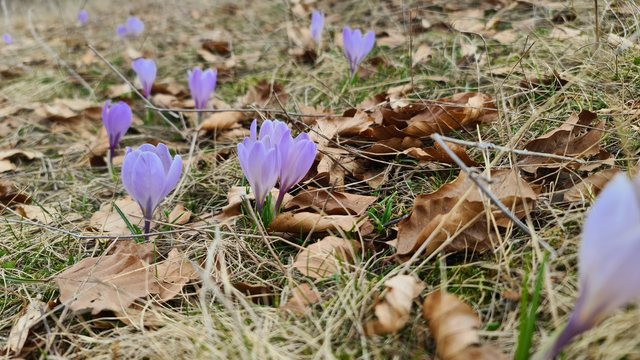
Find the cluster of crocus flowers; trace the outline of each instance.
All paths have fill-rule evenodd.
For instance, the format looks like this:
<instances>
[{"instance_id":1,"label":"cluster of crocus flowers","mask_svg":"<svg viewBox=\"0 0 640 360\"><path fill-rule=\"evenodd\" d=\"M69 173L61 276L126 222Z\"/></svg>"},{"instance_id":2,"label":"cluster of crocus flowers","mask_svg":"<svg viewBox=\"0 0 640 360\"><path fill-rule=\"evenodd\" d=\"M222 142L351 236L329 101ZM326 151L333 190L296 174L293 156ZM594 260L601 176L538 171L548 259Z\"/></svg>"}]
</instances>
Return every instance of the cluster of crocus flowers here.
<instances>
[{"instance_id":1,"label":"cluster of crocus flowers","mask_svg":"<svg viewBox=\"0 0 640 360\"><path fill-rule=\"evenodd\" d=\"M182 173L182 161L180 155L171 156L168 149L164 144L160 143L156 146L149 144L144 144L135 150L127 148L122 166L121 177L123 185L128 194L137 202L141 209L144 217L144 233L149 234L151 222L156 208L169 193L175 189Z\"/></svg>"},{"instance_id":2,"label":"cluster of crocus flowers","mask_svg":"<svg viewBox=\"0 0 640 360\"><path fill-rule=\"evenodd\" d=\"M77 20L80 25L83 26L87 24L89 19L89 16L87 11L85 10L80 10L77 16Z\"/></svg>"},{"instance_id":3,"label":"cluster of crocus flowers","mask_svg":"<svg viewBox=\"0 0 640 360\"><path fill-rule=\"evenodd\" d=\"M316 10L313 10L311 16L310 30L311 36L316 43L319 48L321 44L322 33L324 26L324 14Z\"/></svg>"},{"instance_id":4,"label":"cluster of crocus flowers","mask_svg":"<svg viewBox=\"0 0 640 360\"><path fill-rule=\"evenodd\" d=\"M258 133L257 122L255 119L250 127L250 136L244 139L237 147L240 165L255 197L257 211L262 211L266 198L279 179L279 194L275 204L275 210L278 212L285 194L305 176L313 164L316 154L316 145L311 141L306 133L302 133L295 138L292 137L290 130L284 122L277 120L265 120Z\"/></svg>"},{"instance_id":5,"label":"cluster of crocus flowers","mask_svg":"<svg viewBox=\"0 0 640 360\"><path fill-rule=\"evenodd\" d=\"M374 47L375 41L375 34L370 31L363 36L362 32L358 29L352 29L346 25L343 30L343 52L349 63L351 75L354 76L359 65Z\"/></svg>"},{"instance_id":6,"label":"cluster of crocus flowers","mask_svg":"<svg viewBox=\"0 0 640 360\"><path fill-rule=\"evenodd\" d=\"M146 99L150 97L152 87L156 77L157 72L157 68L155 62L150 59L140 58L132 61L132 68L136 73L138 79L143 89L143 94Z\"/></svg>"},{"instance_id":7,"label":"cluster of crocus flowers","mask_svg":"<svg viewBox=\"0 0 640 360\"><path fill-rule=\"evenodd\" d=\"M191 95L194 101L196 109L203 109L207 108L207 104L210 97L216 88L217 76L217 70L208 69L204 71L197 67L188 71L188 83Z\"/></svg>"},{"instance_id":8,"label":"cluster of crocus flowers","mask_svg":"<svg viewBox=\"0 0 640 360\"><path fill-rule=\"evenodd\" d=\"M110 100L107 100L104 105L102 111L102 120L108 136L109 142L109 161L112 161L115 150L123 136L128 130L132 123L132 109L125 103L121 101L112 105Z\"/></svg>"},{"instance_id":9,"label":"cluster of crocus flowers","mask_svg":"<svg viewBox=\"0 0 640 360\"><path fill-rule=\"evenodd\" d=\"M116 29L117 34L120 38L133 37L138 37L143 33L144 29L144 23L138 18L133 16L128 18L124 24L119 25Z\"/></svg>"},{"instance_id":10,"label":"cluster of crocus flowers","mask_svg":"<svg viewBox=\"0 0 640 360\"><path fill-rule=\"evenodd\" d=\"M637 258L640 253L640 175L633 181L623 174L618 174L605 188L598 197L586 217L578 256L579 284L579 295L572 313L566 326L555 340L551 348L542 358L552 359L576 336L590 329L619 308L640 298L640 269Z\"/></svg>"}]
</instances>

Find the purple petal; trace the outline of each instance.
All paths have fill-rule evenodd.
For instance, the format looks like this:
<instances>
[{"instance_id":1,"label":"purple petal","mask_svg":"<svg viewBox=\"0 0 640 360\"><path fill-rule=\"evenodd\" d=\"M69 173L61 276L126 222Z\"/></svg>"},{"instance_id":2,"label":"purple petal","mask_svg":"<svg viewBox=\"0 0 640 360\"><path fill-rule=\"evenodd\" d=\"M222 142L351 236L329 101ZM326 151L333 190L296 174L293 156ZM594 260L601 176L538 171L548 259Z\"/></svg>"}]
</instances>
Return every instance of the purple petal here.
<instances>
[{"instance_id":1,"label":"purple petal","mask_svg":"<svg viewBox=\"0 0 640 360\"><path fill-rule=\"evenodd\" d=\"M165 184L163 192L163 198L167 196L171 191L175 189L180 178L182 173L182 160L180 155L176 155L167 173L166 172Z\"/></svg>"},{"instance_id":2,"label":"purple petal","mask_svg":"<svg viewBox=\"0 0 640 360\"><path fill-rule=\"evenodd\" d=\"M315 42L320 45L324 23L324 14L316 10L312 11L310 29L311 35Z\"/></svg>"},{"instance_id":3,"label":"purple petal","mask_svg":"<svg viewBox=\"0 0 640 360\"><path fill-rule=\"evenodd\" d=\"M82 25L85 25L88 21L89 15L88 17L88 13L86 10L82 10L78 12L77 18L78 22Z\"/></svg>"},{"instance_id":4,"label":"purple petal","mask_svg":"<svg viewBox=\"0 0 640 360\"><path fill-rule=\"evenodd\" d=\"M126 22L126 29L127 35L135 36L139 36L144 30L144 24L139 18L135 17L129 17Z\"/></svg>"},{"instance_id":5,"label":"purple petal","mask_svg":"<svg viewBox=\"0 0 640 360\"><path fill-rule=\"evenodd\" d=\"M143 210L145 217L151 218L155 209L162 199L164 194L165 174L162 163L156 154L152 152L142 152L139 156L134 166L132 175L133 177L132 182L133 192L136 196L135 200L139 203Z\"/></svg>"},{"instance_id":6,"label":"purple petal","mask_svg":"<svg viewBox=\"0 0 640 360\"><path fill-rule=\"evenodd\" d=\"M116 33L118 37L122 38L126 37L127 33L127 31L126 26L121 24L122 25L118 25L116 29Z\"/></svg>"},{"instance_id":7,"label":"purple petal","mask_svg":"<svg viewBox=\"0 0 640 360\"><path fill-rule=\"evenodd\" d=\"M124 187L127 192L133 199L137 199L137 194L134 193L133 180L133 170L140 154L140 151L134 151L129 147L127 147L123 161L121 171L121 179Z\"/></svg>"},{"instance_id":8,"label":"purple petal","mask_svg":"<svg viewBox=\"0 0 640 360\"><path fill-rule=\"evenodd\" d=\"M375 42L375 36L374 32L370 31L364 36L363 43L364 41L361 57L361 61L370 53L374 46Z\"/></svg>"},{"instance_id":9,"label":"purple petal","mask_svg":"<svg viewBox=\"0 0 640 360\"><path fill-rule=\"evenodd\" d=\"M4 42L9 45L12 44L13 44L13 40L10 34L8 33L4 33L2 37Z\"/></svg>"},{"instance_id":10,"label":"purple petal","mask_svg":"<svg viewBox=\"0 0 640 360\"><path fill-rule=\"evenodd\" d=\"M163 167L164 172L167 173L172 165L172 159L169 150L164 143L159 143L153 150L153 151L158 157L161 160Z\"/></svg>"}]
</instances>

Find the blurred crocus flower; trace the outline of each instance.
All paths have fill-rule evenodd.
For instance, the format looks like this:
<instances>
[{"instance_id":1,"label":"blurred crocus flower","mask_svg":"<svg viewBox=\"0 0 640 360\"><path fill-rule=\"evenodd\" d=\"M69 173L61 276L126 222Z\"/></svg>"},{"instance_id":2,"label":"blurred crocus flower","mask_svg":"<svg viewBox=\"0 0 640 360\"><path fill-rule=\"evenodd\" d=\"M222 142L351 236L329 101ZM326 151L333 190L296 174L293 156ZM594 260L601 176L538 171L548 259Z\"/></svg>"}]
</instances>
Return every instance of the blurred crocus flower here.
<instances>
[{"instance_id":1,"label":"blurred crocus flower","mask_svg":"<svg viewBox=\"0 0 640 360\"><path fill-rule=\"evenodd\" d=\"M130 106L121 101L112 105L110 100L107 100L104 105L102 111L102 120L108 135L110 151L110 159L113 159L114 152L120 141L131 125L132 121L132 112Z\"/></svg>"},{"instance_id":2,"label":"blurred crocus flower","mask_svg":"<svg viewBox=\"0 0 640 360\"><path fill-rule=\"evenodd\" d=\"M148 234L154 211L166 196L176 187L182 172L182 160L178 154L172 159L168 149L164 144L160 143L156 146L149 144L144 144L135 150L127 148L122 166L121 177L123 185L128 194L138 203L142 211L145 222L144 234Z\"/></svg>"},{"instance_id":3,"label":"blurred crocus flower","mask_svg":"<svg viewBox=\"0 0 640 360\"><path fill-rule=\"evenodd\" d=\"M373 48L375 41L375 34L371 31L367 32L363 37L361 30L357 29L352 30L347 25L343 30L343 52L349 63L349 65L352 76L355 74L358 66Z\"/></svg>"},{"instance_id":4,"label":"blurred crocus flower","mask_svg":"<svg viewBox=\"0 0 640 360\"><path fill-rule=\"evenodd\" d=\"M285 194L295 185L303 179L312 166L315 159L317 149L315 143L310 139L306 133L299 134L295 139L288 133L282 137L278 145L278 149L281 165L279 177L279 194L275 206L276 211L278 211L282 203Z\"/></svg>"},{"instance_id":5,"label":"blurred crocus flower","mask_svg":"<svg viewBox=\"0 0 640 360\"><path fill-rule=\"evenodd\" d=\"M324 14L316 10L312 11L310 28L310 32L312 37L316 43L318 47L320 46L324 24Z\"/></svg>"},{"instance_id":6,"label":"blurred crocus flower","mask_svg":"<svg viewBox=\"0 0 640 360\"><path fill-rule=\"evenodd\" d=\"M131 16L133 17L129 17L125 23L120 25L116 29L116 33L120 38L131 37L136 37L142 34L144 30L144 24L139 18Z\"/></svg>"},{"instance_id":7,"label":"blurred crocus flower","mask_svg":"<svg viewBox=\"0 0 640 360\"><path fill-rule=\"evenodd\" d=\"M4 33L2 36L3 41L7 44L13 44L13 40L10 34L8 33Z\"/></svg>"},{"instance_id":8,"label":"blurred crocus flower","mask_svg":"<svg viewBox=\"0 0 640 360\"><path fill-rule=\"evenodd\" d=\"M139 58L132 62L132 67L135 72L143 88L143 94L147 99L150 96L152 87L156 77L157 70L156 65L154 61L150 59Z\"/></svg>"},{"instance_id":9,"label":"blurred crocus flower","mask_svg":"<svg viewBox=\"0 0 640 360\"><path fill-rule=\"evenodd\" d=\"M275 144L276 139L271 136L277 137L285 130L280 127L275 132L272 126L272 122L265 121L258 137L257 130L257 121L254 120L250 129L250 137L245 138L242 142L237 145L238 157L241 168L248 182L255 197L257 210L261 213L266 198L277 182L280 170L280 159ZM286 131L290 130L285 125Z\"/></svg>"},{"instance_id":10,"label":"blurred crocus flower","mask_svg":"<svg viewBox=\"0 0 640 360\"><path fill-rule=\"evenodd\" d=\"M208 99L215 90L217 79L217 70L208 69L204 72L199 68L195 68L192 70L188 71L188 80L190 92L195 104L195 109L205 109L207 106Z\"/></svg>"},{"instance_id":11,"label":"blurred crocus flower","mask_svg":"<svg viewBox=\"0 0 640 360\"><path fill-rule=\"evenodd\" d=\"M140 35L141 35L144 30L144 24L139 18L135 17L129 17L126 22L127 35L133 36L136 37Z\"/></svg>"},{"instance_id":12,"label":"blurred crocus flower","mask_svg":"<svg viewBox=\"0 0 640 360\"><path fill-rule=\"evenodd\" d=\"M118 27L116 29L116 33L118 36L118 37L122 38L126 37L127 33L127 30L125 25L118 25Z\"/></svg>"},{"instance_id":13,"label":"blurred crocus flower","mask_svg":"<svg viewBox=\"0 0 640 360\"><path fill-rule=\"evenodd\" d=\"M576 336L593 327L617 309L640 298L640 267L638 263L638 254L640 254L640 176L633 181L623 174L618 174L605 188L598 197L587 215L584 224L578 260L579 280L580 290L576 304L567 325L556 339L551 349L544 357L549 359L553 358Z\"/></svg>"},{"instance_id":14,"label":"blurred crocus flower","mask_svg":"<svg viewBox=\"0 0 640 360\"><path fill-rule=\"evenodd\" d=\"M88 21L89 18L88 13L86 10L82 10L78 12L77 19L80 25L86 25Z\"/></svg>"}]
</instances>

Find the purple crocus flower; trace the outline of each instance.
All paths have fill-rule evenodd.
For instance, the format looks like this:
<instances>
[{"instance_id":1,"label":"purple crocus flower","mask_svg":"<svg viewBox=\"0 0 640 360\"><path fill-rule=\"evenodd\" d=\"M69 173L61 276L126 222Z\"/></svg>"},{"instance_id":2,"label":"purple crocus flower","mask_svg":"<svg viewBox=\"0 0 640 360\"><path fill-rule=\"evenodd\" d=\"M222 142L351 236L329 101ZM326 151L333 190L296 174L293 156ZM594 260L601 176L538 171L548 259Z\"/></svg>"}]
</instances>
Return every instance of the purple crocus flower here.
<instances>
[{"instance_id":1,"label":"purple crocus flower","mask_svg":"<svg viewBox=\"0 0 640 360\"><path fill-rule=\"evenodd\" d=\"M123 185L128 194L138 203L142 211L145 221L144 233L148 235L154 211L163 199L176 187L182 172L182 161L179 154L172 159L168 149L164 144L160 143L156 146L149 144L144 144L134 151L128 147L122 165L121 177Z\"/></svg>"},{"instance_id":2,"label":"purple crocus flower","mask_svg":"<svg viewBox=\"0 0 640 360\"><path fill-rule=\"evenodd\" d=\"M157 70L155 62L151 59L140 58L133 61L132 66L133 70L135 71L140 82L143 88L143 94L147 99L150 96L152 87L156 77Z\"/></svg>"},{"instance_id":3,"label":"purple crocus flower","mask_svg":"<svg viewBox=\"0 0 640 360\"><path fill-rule=\"evenodd\" d=\"M13 44L13 40L10 34L8 33L4 33L2 36L3 41L7 44L9 45Z\"/></svg>"},{"instance_id":4,"label":"purple crocus flower","mask_svg":"<svg viewBox=\"0 0 640 360\"><path fill-rule=\"evenodd\" d=\"M375 34L369 30L364 37L359 29L350 30L352 29L346 25L343 30L343 52L349 63L349 65L352 76L355 74L358 66L373 48L375 41Z\"/></svg>"},{"instance_id":5,"label":"purple crocus flower","mask_svg":"<svg viewBox=\"0 0 640 360\"><path fill-rule=\"evenodd\" d=\"M317 149L315 143L310 139L306 133L299 134L295 139L288 132L281 140L278 145L278 150L280 157L280 161L281 165L279 177L279 194L276 203L276 210L279 210L285 194L295 185L303 179L310 169L314 162Z\"/></svg>"},{"instance_id":6,"label":"purple crocus flower","mask_svg":"<svg viewBox=\"0 0 640 360\"><path fill-rule=\"evenodd\" d=\"M117 36L121 38L125 38L127 35L127 30L126 26L121 24L116 28L116 32Z\"/></svg>"},{"instance_id":7,"label":"purple crocus flower","mask_svg":"<svg viewBox=\"0 0 640 360\"><path fill-rule=\"evenodd\" d=\"M551 359L556 356L573 338L594 326L617 309L640 298L640 269L637 258L640 253L640 175L633 182L625 174L618 174L605 188L597 198L585 219L578 258L580 292L575 306L567 325L556 339L551 349L543 358Z\"/></svg>"},{"instance_id":8,"label":"purple crocus flower","mask_svg":"<svg viewBox=\"0 0 640 360\"><path fill-rule=\"evenodd\" d=\"M121 101L112 105L110 100L107 100L104 105L102 111L102 119L109 138L110 155L110 159L113 159L114 152L120 141L131 125L132 121L132 112L130 106Z\"/></svg>"},{"instance_id":9,"label":"purple crocus flower","mask_svg":"<svg viewBox=\"0 0 640 360\"><path fill-rule=\"evenodd\" d=\"M242 170L249 183L256 200L256 208L260 212L269 193L274 188L279 176L280 168L280 158L276 146L277 142L285 133L291 131L283 124L284 128L278 124L274 126L273 122L268 120L263 123L258 137L257 130L257 121L254 120L250 129L250 137L245 138L242 142L237 145L238 157L240 164Z\"/></svg>"},{"instance_id":10,"label":"purple crocus flower","mask_svg":"<svg viewBox=\"0 0 640 360\"><path fill-rule=\"evenodd\" d=\"M279 193L275 206L276 212L278 211L285 194L305 176L314 162L316 151L316 146L304 132L294 139L289 128L284 122L276 120L265 120L262 124L258 134L257 127L257 120L254 120L250 128L250 136L244 139L242 143L238 144L238 156L241 167L255 195L257 208L260 212L268 194L279 180Z\"/></svg>"},{"instance_id":11,"label":"purple crocus flower","mask_svg":"<svg viewBox=\"0 0 640 360\"><path fill-rule=\"evenodd\" d=\"M83 9L84 10L79 11L78 16L77 14L77 19L80 25L84 25L83 26L87 24L89 18L88 13L87 11Z\"/></svg>"},{"instance_id":12,"label":"purple crocus flower","mask_svg":"<svg viewBox=\"0 0 640 360\"><path fill-rule=\"evenodd\" d=\"M316 10L312 10L310 29L311 35L318 47L320 46L323 28L324 26L324 14Z\"/></svg>"},{"instance_id":13,"label":"purple crocus flower","mask_svg":"<svg viewBox=\"0 0 640 360\"><path fill-rule=\"evenodd\" d=\"M144 23L138 18L134 16L128 18L125 24L126 28L127 35L135 37L141 35L144 30Z\"/></svg>"},{"instance_id":14,"label":"purple crocus flower","mask_svg":"<svg viewBox=\"0 0 640 360\"><path fill-rule=\"evenodd\" d=\"M198 67L188 71L188 81L191 95L195 103L195 109L205 109L207 106L208 99L215 90L217 78L217 70L208 69L204 72Z\"/></svg>"}]
</instances>

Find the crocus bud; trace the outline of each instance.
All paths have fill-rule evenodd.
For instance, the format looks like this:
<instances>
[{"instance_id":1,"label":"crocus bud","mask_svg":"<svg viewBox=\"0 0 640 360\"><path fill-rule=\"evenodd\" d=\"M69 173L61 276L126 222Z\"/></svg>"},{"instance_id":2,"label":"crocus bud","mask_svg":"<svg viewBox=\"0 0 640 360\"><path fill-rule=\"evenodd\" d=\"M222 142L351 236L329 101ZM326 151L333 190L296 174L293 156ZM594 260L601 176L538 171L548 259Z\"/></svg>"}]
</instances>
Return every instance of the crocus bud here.
<instances>
[{"instance_id":1,"label":"crocus bud","mask_svg":"<svg viewBox=\"0 0 640 360\"><path fill-rule=\"evenodd\" d=\"M560 334L545 357L549 359L553 358L576 336L591 328L619 308L640 298L640 266L638 266L638 254L640 254L640 176L633 181L623 174L618 174L602 191L587 214L584 224L578 258L579 281L580 289L577 301L567 325Z\"/></svg>"},{"instance_id":2,"label":"crocus bud","mask_svg":"<svg viewBox=\"0 0 640 360\"><path fill-rule=\"evenodd\" d=\"M207 106L208 99L215 90L217 78L217 70L208 69L204 72L199 68L195 68L192 70L188 71L188 80L190 92L195 104L195 109L205 109Z\"/></svg>"},{"instance_id":3,"label":"crocus bud","mask_svg":"<svg viewBox=\"0 0 640 360\"><path fill-rule=\"evenodd\" d=\"M278 145L278 149L281 165L279 177L279 194L276 203L276 211L279 209L285 194L295 185L303 179L312 166L315 159L317 149L315 143L310 139L306 133L301 133L294 139L290 134L284 135Z\"/></svg>"},{"instance_id":4,"label":"crocus bud","mask_svg":"<svg viewBox=\"0 0 640 360\"><path fill-rule=\"evenodd\" d=\"M127 35L134 37L141 35L144 30L144 23L138 18L133 16L128 18L125 24L127 32Z\"/></svg>"},{"instance_id":5,"label":"crocus bud","mask_svg":"<svg viewBox=\"0 0 640 360\"><path fill-rule=\"evenodd\" d=\"M3 41L8 45L13 44L13 40L10 34L8 33L4 33L2 37Z\"/></svg>"},{"instance_id":6,"label":"crocus bud","mask_svg":"<svg viewBox=\"0 0 640 360\"><path fill-rule=\"evenodd\" d=\"M145 234L149 232L151 219L155 210L162 200L176 187L182 172L182 160L178 154L172 159L168 149L164 144L160 143L156 146L149 144L144 144L135 150L127 148L122 166L121 177L123 185L128 194L140 205L145 221Z\"/></svg>"},{"instance_id":7,"label":"crocus bud","mask_svg":"<svg viewBox=\"0 0 640 360\"><path fill-rule=\"evenodd\" d=\"M359 29L350 30L352 29L346 25L343 30L343 52L349 63L349 65L352 76L355 74L358 66L373 48L375 41L375 33L369 31L364 37Z\"/></svg>"},{"instance_id":8,"label":"crocus bud","mask_svg":"<svg viewBox=\"0 0 640 360\"><path fill-rule=\"evenodd\" d=\"M282 127L274 128L272 122L265 121L260 131L260 136L257 138L257 123L255 119L251 126L250 135L237 145L239 163L255 197L256 201L256 208L260 212L269 193L275 187L280 171L280 159L275 144L272 140L272 136L281 136L283 131Z\"/></svg>"},{"instance_id":9,"label":"crocus bud","mask_svg":"<svg viewBox=\"0 0 640 360\"><path fill-rule=\"evenodd\" d=\"M143 88L143 94L147 99L150 96L152 87L156 77L157 70L156 65L154 61L150 59L139 58L132 62L132 67L135 72Z\"/></svg>"},{"instance_id":10,"label":"crocus bud","mask_svg":"<svg viewBox=\"0 0 640 360\"><path fill-rule=\"evenodd\" d=\"M316 43L318 47L320 46L324 24L324 14L316 10L312 11L310 28L310 32L312 37Z\"/></svg>"},{"instance_id":11,"label":"crocus bud","mask_svg":"<svg viewBox=\"0 0 640 360\"><path fill-rule=\"evenodd\" d=\"M132 112L130 106L121 101L112 105L110 100L107 100L104 105L102 111L102 120L108 135L111 159L113 158L114 152L120 141L131 125L132 121Z\"/></svg>"},{"instance_id":12,"label":"crocus bud","mask_svg":"<svg viewBox=\"0 0 640 360\"><path fill-rule=\"evenodd\" d=\"M78 23L83 26L87 24L89 18L88 13L86 10L80 10L77 16Z\"/></svg>"}]
</instances>

